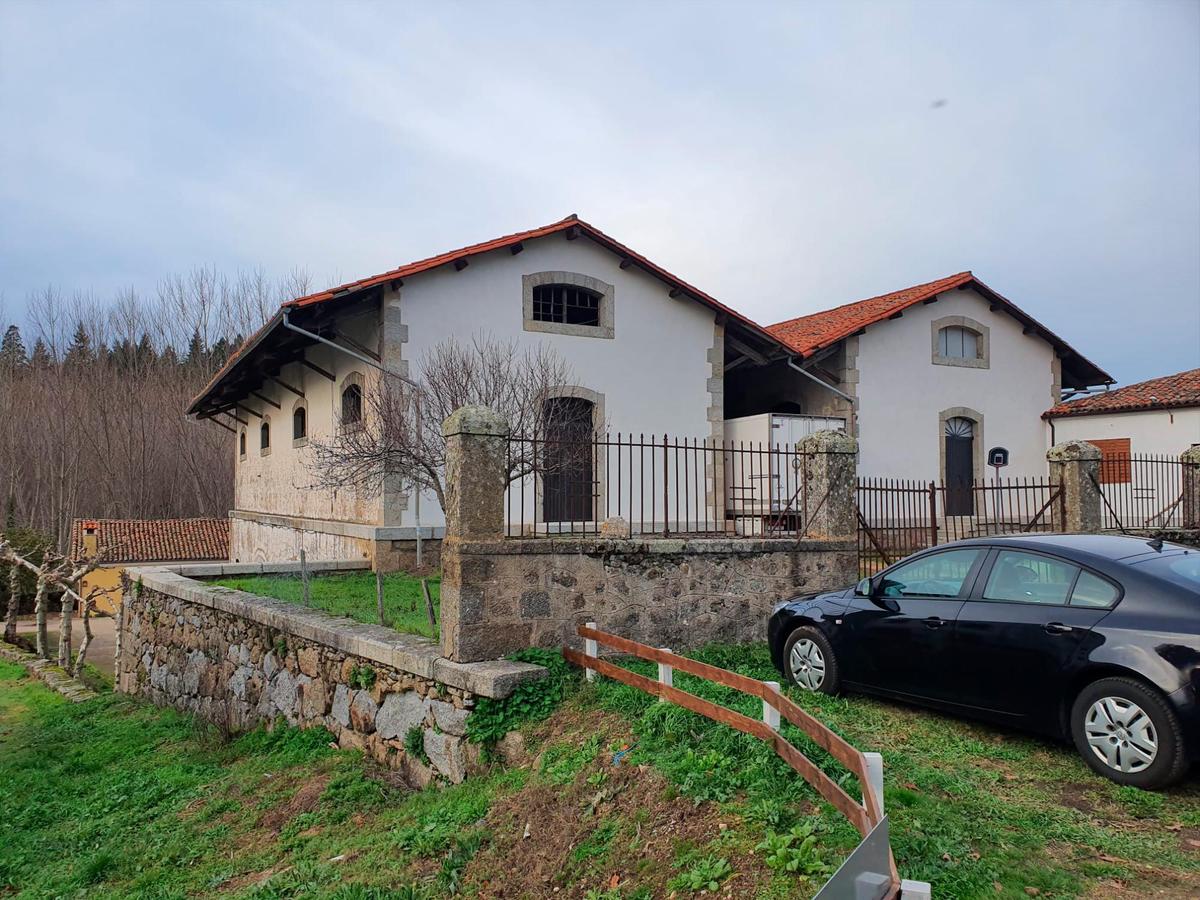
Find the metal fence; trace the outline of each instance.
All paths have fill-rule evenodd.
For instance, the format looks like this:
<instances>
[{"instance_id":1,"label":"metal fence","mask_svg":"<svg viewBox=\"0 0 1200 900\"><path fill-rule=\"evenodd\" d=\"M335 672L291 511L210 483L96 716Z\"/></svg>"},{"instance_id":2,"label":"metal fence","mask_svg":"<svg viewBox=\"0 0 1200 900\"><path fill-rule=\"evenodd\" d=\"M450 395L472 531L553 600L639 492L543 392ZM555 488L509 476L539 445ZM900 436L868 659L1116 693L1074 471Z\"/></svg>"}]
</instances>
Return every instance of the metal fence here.
<instances>
[{"instance_id":1,"label":"metal fence","mask_svg":"<svg viewBox=\"0 0 1200 900\"><path fill-rule=\"evenodd\" d=\"M1102 499L1102 525L1105 530L1130 531L1183 527L1185 512L1197 498L1184 498L1184 463L1176 456L1106 454L1100 463L1098 485Z\"/></svg>"},{"instance_id":2,"label":"metal fence","mask_svg":"<svg viewBox=\"0 0 1200 900\"><path fill-rule=\"evenodd\" d=\"M909 554L940 544L969 537L1052 530L1062 521L1064 499L1060 486L1046 478L1014 478L956 484L942 482L881 478L860 478L856 487L859 520L858 543L860 575L871 575Z\"/></svg>"},{"instance_id":3,"label":"metal fence","mask_svg":"<svg viewBox=\"0 0 1200 900\"><path fill-rule=\"evenodd\" d=\"M563 440L541 437L510 437L508 443L509 484L504 501L508 536L595 535L606 518L624 518L631 534L669 536L803 536L807 510L821 499L806 496L803 458L792 445L715 441L617 433L584 440Z\"/></svg>"}]
</instances>

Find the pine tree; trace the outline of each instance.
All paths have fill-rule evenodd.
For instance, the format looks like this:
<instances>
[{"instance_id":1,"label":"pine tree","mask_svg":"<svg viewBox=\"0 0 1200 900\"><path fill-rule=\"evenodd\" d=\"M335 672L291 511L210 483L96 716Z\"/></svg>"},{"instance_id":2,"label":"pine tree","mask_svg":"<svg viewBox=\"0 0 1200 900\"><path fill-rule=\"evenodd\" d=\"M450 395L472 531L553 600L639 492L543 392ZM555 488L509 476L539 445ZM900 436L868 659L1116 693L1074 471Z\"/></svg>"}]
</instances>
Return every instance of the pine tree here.
<instances>
[{"instance_id":1,"label":"pine tree","mask_svg":"<svg viewBox=\"0 0 1200 900\"><path fill-rule=\"evenodd\" d=\"M5 332L3 338L0 342L0 368L11 371L24 366L27 362L26 350L18 326L14 325L9 326Z\"/></svg>"},{"instance_id":2,"label":"pine tree","mask_svg":"<svg viewBox=\"0 0 1200 900\"><path fill-rule=\"evenodd\" d=\"M136 348L135 355L135 360L138 368L141 369L151 367L157 360L157 354L149 335L144 332Z\"/></svg>"},{"instance_id":3,"label":"pine tree","mask_svg":"<svg viewBox=\"0 0 1200 900\"><path fill-rule=\"evenodd\" d=\"M36 369L44 369L49 367L53 362L53 358L47 346L40 337L36 341L30 359L30 366Z\"/></svg>"},{"instance_id":4,"label":"pine tree","mask_svg":"<svg viewBox=\"0 0 1200 900\"><path fill-rule=\"evenodd\" d=\"M92 362L95 358L91 344L90 337L82 321L78 324L70 345L68 347L65 360L68 365L82 365Z\"/></svg>"},{"instance_id":5,"label":"pine tree","mask_svg":"<svg viewBox=\"0 0 1200 900\"><path fill-rule=\"evenodd\" d=\"M200 367L205 364L207 355L205 345L200 333L199 328L196 328L188 344L185 360L186 365L196 367Z\"/></svg>"}]
</instances>

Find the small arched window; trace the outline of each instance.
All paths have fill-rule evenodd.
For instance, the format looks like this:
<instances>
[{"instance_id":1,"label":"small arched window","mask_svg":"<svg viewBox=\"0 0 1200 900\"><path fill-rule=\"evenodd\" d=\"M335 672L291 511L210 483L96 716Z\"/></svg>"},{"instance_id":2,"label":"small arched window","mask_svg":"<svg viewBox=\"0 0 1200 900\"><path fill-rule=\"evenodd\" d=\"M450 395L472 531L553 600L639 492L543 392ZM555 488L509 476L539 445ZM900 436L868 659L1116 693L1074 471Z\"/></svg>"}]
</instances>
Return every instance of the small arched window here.
<instances>
[{"instance_id":1,"label":"small arched window","mask_svg":"<svg viewBox=\"0 0 1200 900\"><path fill-rule=\"evenodd\" d=\"M247 451L247 444L246 431L243 429L239 434L239 456L245 458Z\"/></svg>"},{"instance_id":2,"label":"small arched window","mask_svg":"<svg viewBox=\"0 0 1200 900\"><path fill-rule=\"evenodd\" d=\"M343 425L352 425L360 423L362 419L363 393L360 384L350 384L342 390L341 401L341 421Z\"/></svg>"},{"instance_id":3,"label":"small arched window","mask_svg":"<svg viewBox=\"0 0 1200 900\"><path fill-rule=\"evenodd\" d=\"M302 406L297 406L293 413L293 440L296 441L305 439L307 435L307 422L306 409Z\"/></svg>"},{"instance_id":4,"label":"small arched window","mask_svg":"<svg viewBox=\"0 0 1200 900\"><path fill-rule=\"evenodd\" d=\"M938 356L949 359L980 359L979 335L973 330L960 326L950 326L940 329L938 335Z\"/></svg>"},{"instance_id":5,"label":"small arched window","mask_svg":"<svg viewBox=\"0 0 1200 900\"><path fill-rule=\"evenodd\" d=\"M270 450L270 422L264 421L260 428L260 450Z\"/></svg>"}]
</instances>

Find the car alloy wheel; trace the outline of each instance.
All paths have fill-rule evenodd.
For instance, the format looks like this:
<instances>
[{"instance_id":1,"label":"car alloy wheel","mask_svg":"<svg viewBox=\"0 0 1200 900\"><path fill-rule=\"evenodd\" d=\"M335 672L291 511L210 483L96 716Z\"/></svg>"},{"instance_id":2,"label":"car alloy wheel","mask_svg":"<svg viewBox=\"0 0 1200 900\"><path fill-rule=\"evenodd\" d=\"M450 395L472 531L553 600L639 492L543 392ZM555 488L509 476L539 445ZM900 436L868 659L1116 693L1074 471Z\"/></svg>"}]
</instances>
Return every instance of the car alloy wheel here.
<instances>
[{"instance_id":1,"label":"car alloy wheel","mask_svg":"<svg viewBox=\"0 0 1200 900\"><path fill-rule=\"evenodd\" d=\"M1109 768L1125 773L1138 773L1153 764L1158 752L1158 738L1153 722L1144 710L1134 702L1123 697L1106 696L1095 701L1089 708L1084 721L1086 740L1095 756Z\"/></svg>"},{"instance_id":2,"label":"car alloy wheel","mask_svg":"<svg viewBox=\"0 0 1200 900\"><path fill-rule=\"evenodd\" d=\"M825 680L826 665L823 653L816 643L806 638L796 642L791 649L789 663L794 682L800 686L812 691L818 691Z\"/></svg>"}]
</instances>

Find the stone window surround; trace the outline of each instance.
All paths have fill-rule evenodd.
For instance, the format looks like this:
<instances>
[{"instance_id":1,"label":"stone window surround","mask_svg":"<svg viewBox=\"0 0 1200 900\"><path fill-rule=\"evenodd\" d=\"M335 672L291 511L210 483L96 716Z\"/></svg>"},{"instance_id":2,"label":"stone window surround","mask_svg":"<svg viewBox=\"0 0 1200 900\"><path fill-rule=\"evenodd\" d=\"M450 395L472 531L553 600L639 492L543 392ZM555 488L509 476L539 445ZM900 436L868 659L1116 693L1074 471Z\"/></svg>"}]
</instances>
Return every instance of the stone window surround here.
<instances>
[{"instance_id":1,"label":"stone window surround","mask_svg":"<svg viewBox=\"0 0 1200 900\"><path fill-rule=\"evenodd\" d=\"M293 448L305 447L308 443L309 420L308 417L308 407L306 399L297 399L292 408L293 435L292 442ZM305 431L303 436L296 438L294 432L294 420L295 414L299 409L303 409L305 413Z\"/></svg>"},{"instance_id":2,"label":"stone window surround","mask_svg":"<svg viewBox=\"0 0 1200 900\"><path fill-rule=\"evenodd\" d=\"M986 369L990 368L990 331L989 327L969 317L954 315L933 320L931 324L931 360L933 365L939 365ZM979 356L975 358L947 357L939 354L939 335L941 330L950 327L962 327L977 334L977 343Z\"/></svg>"},{"instance_id":3,"label":"stone window surround","mask_svg":"<svg viewBox=\"0 0 1200 900\"><path fill-rule=\"evenodd\" d=\"M577 398L590 401L593 406L593 419L592 423L593 435L599 435L605 432L607 424L605 404L605 395L580 385L558 385L548 389L546 399L567 398ZM605 454L598 454L592 475L596 488L591 521L598 521L599 511L605 509L605 498L602 493L605 482ZM543 510L543 484L541 475L536 475L535 480L535 509L539 511Z\"/></svg>"},{"instance_id":4,"label":"stone window surround","mask_svg":"<svg viewBox=\"0 0 1200 900\"><path fill-rule=\"evenodd\" d=\"M336 419L339 429L360 429L366 416L367 393L365 376L359 370L353 370L346 374L338 386L336 397ZM361 393L360 419L356 422L348 423L342 423L342 400L346 389L353 385L359 386Z\"/></svg>"},{"instance_id":5,"label":"stone window surround","mask_svg":"<svg viewBox=\"0 0 1200 900\"><path fill-rule=\"evenodd\" d=\"M522 275L523 305L523 327L524 331L608 339L613 339L615 335L614 316L614 304L615 286L585 274L562 271L544 271ZM595 326L537 321L533 319L533 291L535 287L547 284L565 284L588 289L600 294L599 315L599 324Z\"/></svg>"},{"instance_id":6,"label":"stone window surround","mask_svg":"<svg viewBox=\"0 0 1200 900\"><path fill-rule=\"evenodd\" d=\"M939 413L938 424L939 473L942 484L946 483L946 461L945 428L949 419L959 417L973 421L974 427L972 454L972 472L974 480L982 482L984 475L984 441L983 437L984 417L982 413L967 407L960 406L947 408Z\"/></svg>"},{"instance_id":7,"label":"stone window surround","mask_svg":"<svg viewBox=\"0 0 1200 900\"><path fill-rule=\"evenodd\" d=\"M245 461L247 458L247 432L245 426L239 431L238 446L238 455L239 461Z\"/></svg>"},{"instance_id":8,"label":"stone window surround","mask_svg":"<svg viewBox=\"0 0 1200 900\"><path fill-rule=\"evenodd\" d=\"M265 457L271 455L271 420L269 414L264 414L261 418L259 430L260 436L260 444L259 453L260 457ZM264 447L263 440L264 434L268 442Z\"/></svg>"}]
</instances>

